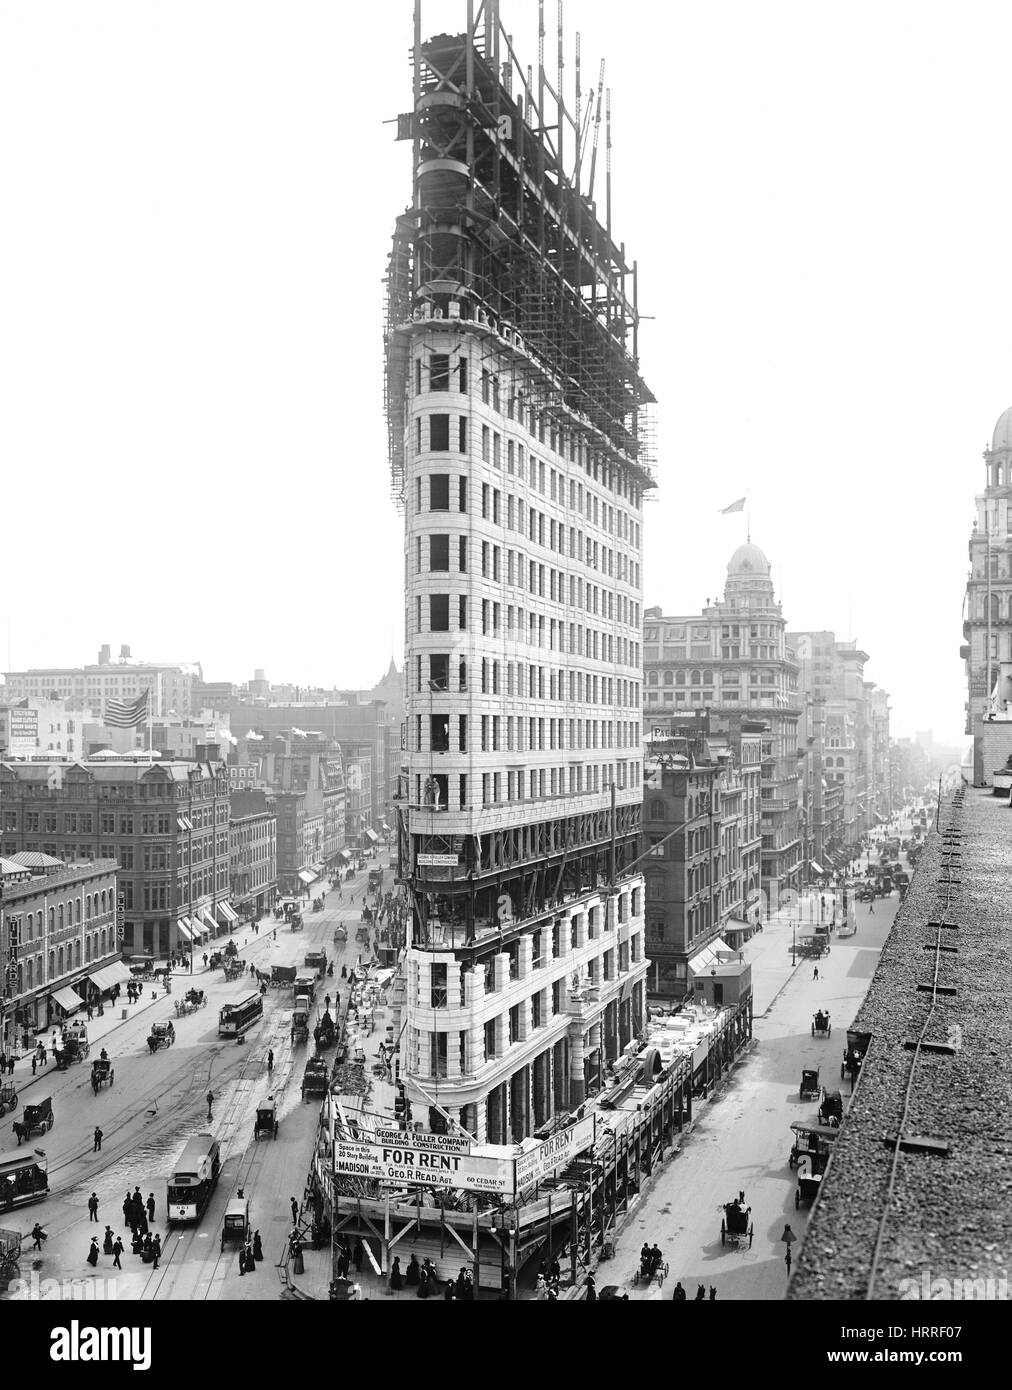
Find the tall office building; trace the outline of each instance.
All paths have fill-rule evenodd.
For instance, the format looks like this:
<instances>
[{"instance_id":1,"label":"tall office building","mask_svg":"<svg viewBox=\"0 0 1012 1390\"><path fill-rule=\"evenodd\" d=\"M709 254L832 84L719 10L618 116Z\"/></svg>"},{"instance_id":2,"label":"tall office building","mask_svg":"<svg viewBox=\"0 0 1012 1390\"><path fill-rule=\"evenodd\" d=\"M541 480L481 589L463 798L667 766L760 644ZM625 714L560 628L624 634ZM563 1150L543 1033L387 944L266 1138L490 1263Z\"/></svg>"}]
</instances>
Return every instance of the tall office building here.
<instances>
[{"instance_id":1,"label":"tall office building","mask_svg":"<svg viewBox=\"0 0 1012 1390\"><path fill-rule=\"evenodd\" d=\"M965 732L973 737L973 784L990 786L994 771L1003 768L1012 753L1012 511L1012 407L1004 411L995 426L990 448L984 451L985 487L975 498L975 520L968 547L970 566L964 601L963 624L964 643L959 652L965 664L968 694Z\"/></svg>"},{"instance_id":2,"label":"tall office building","mask_svg":"<svg viewBox=\"0 0 1012 1390\"><path fill-rule=\"evenodd\" d=\"M637 367L636 271L611 235L610 162L598 161L596 195L608 209L603 224L592 200L594 123L548 99L545 72L529 78L518 66L494 0L485 0L479 26L424 41L416 5L413 111L399 118L398 137L412 140L414 202L396 224L388 275L387 397L393 489L406 521L406 798L398 818L402 865L413 904L401 1070L413 1116L438 1128L450 1119L489 1143L519 1140L596 1089L645 1018L642 878L636 873L641 807L641 499L652 481L642 408L652 400Z\"/></svg>"}]
</instances>

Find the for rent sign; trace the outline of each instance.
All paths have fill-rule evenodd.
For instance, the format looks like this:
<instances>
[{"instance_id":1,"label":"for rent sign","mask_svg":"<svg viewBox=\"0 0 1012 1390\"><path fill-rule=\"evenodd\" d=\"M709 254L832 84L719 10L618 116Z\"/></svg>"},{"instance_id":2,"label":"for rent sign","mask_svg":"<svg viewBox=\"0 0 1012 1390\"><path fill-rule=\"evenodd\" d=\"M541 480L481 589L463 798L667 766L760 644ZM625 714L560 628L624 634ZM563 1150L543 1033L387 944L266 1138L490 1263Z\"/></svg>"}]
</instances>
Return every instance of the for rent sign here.
<instances>
[{"instance_id":1,"label":"for rent sign","mask_svg":"<svg viewBox=\"0 0 1012 1390\"><path fill-rule=\"evenodd\" d=\"M505 1194L513 1193L513 1160L440 1151L404 1142L410 1136L404 1135L401 1143L389 1145L340 1141L335 1142L334 1166L337 1174L401 1184L412 1184Z\"/></svg>"}]
</instances>

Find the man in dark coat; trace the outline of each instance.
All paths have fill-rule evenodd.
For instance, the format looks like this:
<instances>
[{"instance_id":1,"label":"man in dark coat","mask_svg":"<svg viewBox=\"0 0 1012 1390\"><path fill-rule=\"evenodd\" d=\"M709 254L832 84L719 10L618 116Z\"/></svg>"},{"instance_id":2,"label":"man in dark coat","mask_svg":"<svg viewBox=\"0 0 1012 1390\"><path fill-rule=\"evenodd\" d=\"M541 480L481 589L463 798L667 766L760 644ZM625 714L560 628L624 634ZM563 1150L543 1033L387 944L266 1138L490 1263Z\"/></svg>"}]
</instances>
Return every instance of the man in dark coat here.
<instances>
[{"instance_id":1,"label":"man in dark coat","mask_svg":"<svg viewBox=\"0 0 1012 1390\"><path fill-rule=\"evenodd\" d=\"M153 1224L155 1219L155 1200L152 1192L148 1198L146 1204L148 1219L149 1222Z\"/></svg>"},{"instance_id":2,"label":"man in dark coat","mask_svg":"<svg viewBox=\"0 0 1012 1390\"><path fill-rule=\"evenodd\" d=\"M88 1200L89 1220L98 1222L98 1212L99 1202L96 1194L94 1191Z\"/></svg>"}]
</instances>

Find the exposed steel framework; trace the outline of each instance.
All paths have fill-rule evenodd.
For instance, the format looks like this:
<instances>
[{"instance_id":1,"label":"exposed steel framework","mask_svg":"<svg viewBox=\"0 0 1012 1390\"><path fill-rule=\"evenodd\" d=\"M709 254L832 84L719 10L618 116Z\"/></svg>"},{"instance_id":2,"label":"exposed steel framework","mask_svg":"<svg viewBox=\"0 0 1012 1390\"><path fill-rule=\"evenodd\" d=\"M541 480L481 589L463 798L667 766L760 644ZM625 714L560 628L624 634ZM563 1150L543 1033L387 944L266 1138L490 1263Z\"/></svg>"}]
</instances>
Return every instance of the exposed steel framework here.
<instances>
[{"instance_id":1,"label":"exposed steel framework","mask_svg":"<svg viewBox=\"0 0 1012 1390\"><path fill-rule=\"evenodd\" d=\"M398 138L413 141L414 202L397 221L386 277L386 399L393 494L400 503L403 494L405 402L411 325L427 318L468 319L488 328L495 351L512 348L526 396L541 411L586 434L588 443L616 464L633 469L642 488L652 486L652 434L647 408L654 401L639 372L637 267L611 236L611 96L604 88L604 63L584 108L579 35L576 44L576 92L571 110L562 95L564 68L563 6L558 0L558 76L553 86L544 63L545 4L539 0L539 60L536 74L522 68L500 18L498 0L468 0L466 32L421 40L421 0L415 2L413 54L414 110L398 118ZM604 221L594 199L602 109L605 117Z\"/></svg>"}]
</instances>

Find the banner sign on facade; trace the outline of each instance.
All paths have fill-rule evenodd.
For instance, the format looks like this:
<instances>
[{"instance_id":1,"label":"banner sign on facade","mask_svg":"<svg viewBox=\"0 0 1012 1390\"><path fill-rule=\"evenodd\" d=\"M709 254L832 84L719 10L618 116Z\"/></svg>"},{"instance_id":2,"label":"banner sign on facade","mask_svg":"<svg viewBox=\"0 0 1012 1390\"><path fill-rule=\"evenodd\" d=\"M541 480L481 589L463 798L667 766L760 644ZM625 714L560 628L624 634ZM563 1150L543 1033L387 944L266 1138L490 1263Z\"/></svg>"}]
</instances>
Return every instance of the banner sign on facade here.
<instances>
[{"instance_id":1,"label":"banner sign on facade","mask_svg":"<svg viewBox=\"0 0 1012 1390\"><path fill-rule=\"evenodd\" d=\"M459 867L459 857L455 854L435 854L419 853L416 857L416 862L419 866L434 867Z\"/></svg>"},{"instance_id":2,"label":"banner sign on facade","mask_svg":"<svg viewBox=\"0 0 1012 1390\"><path fill-rule=\"evenodd\" d=\"M592 1148L595 1136L595 1115L591 1114L555 1134L536 1148L530 1150L515 1160L515 1185L518 1193L528 1186L548 1176L558 1168L564 1166L584 1150Z\"/></svg>"},{"instance_id":3,"label":"banner sign on facade","mask_svg":"<svg viewBox=\"0 0 1012 1390\"><path fill-rule=\"evenodd\" d=\"M442 1152L420 1146L411 1147L405 1143L386 1145L337 1140L334 1146L334 1169L337 1174L398 1184L414 1184L513 1195L513 1160Z\"/></svg>"}]
</instances>

